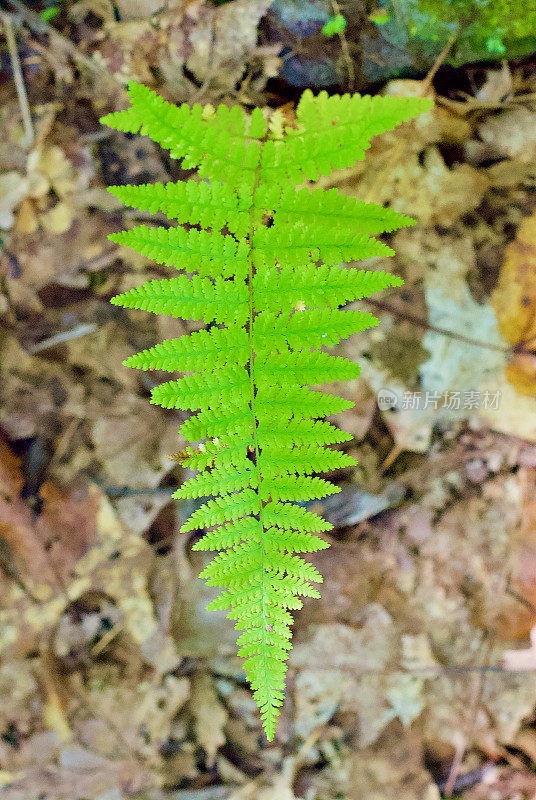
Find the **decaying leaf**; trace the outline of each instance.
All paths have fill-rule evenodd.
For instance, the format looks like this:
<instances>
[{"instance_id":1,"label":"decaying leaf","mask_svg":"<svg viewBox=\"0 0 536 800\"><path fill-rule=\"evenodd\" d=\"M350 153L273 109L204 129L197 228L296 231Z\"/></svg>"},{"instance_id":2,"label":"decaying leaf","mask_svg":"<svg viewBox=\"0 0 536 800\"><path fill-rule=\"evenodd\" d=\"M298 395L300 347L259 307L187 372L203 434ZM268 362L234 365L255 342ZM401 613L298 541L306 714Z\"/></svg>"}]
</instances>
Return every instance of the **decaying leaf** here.
<instances>
[{"instance_id":1,"label":"decaying leaf","mask_svg":"<svg viewBox=\"0 0 536 800\"><path fill-rule=\"evenodd\" d=\"M193 49L185 65L201 80L210 79L224 88L231 88L240 77L243 71L243 63L255 46L257 38L257 26L260 19L271 4L270 0L233 0L235 1L212 9L204 7L189 37Z\"/></svg>"},{"instance_id":2,"label":"decaying leaf","mask_svg":"<svg viewBox=\"0 0 536 800\"><path fill-rule=\"evenodd\" d=\"M190 699L190 710L194 720L197 739L206 752L209 766L214 763L218 748L225 743L225 735L223 729L227 719L227 713L217 695L213 679L209 674L201 672L197 674L193 682Z\"/></svg>"},{"instance_id":3,"label":"decaying leaf","mask_svg":"<svg viewBox=\"0 0 536 800\"><path fill-rule=\"evenodd\" d=\"M515 671L536 670L536 627L530 631L530 647L525 649L508 650L503 653L503 662L506 670Z\"/></svg>"},{"instance_id":4,"label":"decaying leaf","mask_svg":"<svg viewBox=\"0 0 536 800\"><path fill-rule=\"evenodd\" d=\"M509 343L515 346L522 345L526 349L536 351L536 212L525 219L517 232L515 240L508 245L498 284L493 294L493 304L501 331ZM533 356L526 353L521 355L512 354L506 372L508 378L517 391L528 396L536 396L536 370Z\"/></svg>"}]
</instances>

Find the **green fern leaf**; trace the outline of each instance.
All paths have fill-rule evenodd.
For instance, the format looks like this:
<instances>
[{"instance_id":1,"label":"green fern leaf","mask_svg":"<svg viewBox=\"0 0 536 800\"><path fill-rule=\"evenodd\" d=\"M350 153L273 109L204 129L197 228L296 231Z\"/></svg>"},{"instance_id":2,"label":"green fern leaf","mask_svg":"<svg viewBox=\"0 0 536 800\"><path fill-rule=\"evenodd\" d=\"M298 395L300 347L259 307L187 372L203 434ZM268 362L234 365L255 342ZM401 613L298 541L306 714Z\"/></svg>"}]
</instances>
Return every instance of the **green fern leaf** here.
<instances>
[{"instance_id":1,"label":"green fern leaf","mask_svg":"<svg viewBox=\"0 0 536 800\"><path fill-rule=\"evenodd\" d=\"M247 288L217 277L213 282L195 275L191 277L181 276L175 278L150 281L113 298L111 303L127 308L144 310L168 315L179 318L186 316L193 319L203 320L206 324L214 321L242 325L247 321L247 308L245 304L247 296Z\"/></svg>"},{"instance_id":2,"label":"green fern leaf","mask_svg":"<svg viewBox=\"0 0 536 800\"><path fill-rule=\"evenodd\" d=\"M196 332L191 335L165 341L130 357L123 362L125 366L146 370L163 370L171 372L178 371L185 372L206 370L233 364L244 367L249 357L249 344L246 330L238 326L229 325L225 328L215 328ZM190 437L194 439L202 437Z\"/></svg>"},{"instance_id":3,"label":"green fern leaf","mask_svg":"<svg viewBox=\"0 0 536 800\"><path fill-rule=\"evenodd\" d=\"M127 246L159 262L187 271L197 271L200 275L214 277L245 277L248 265L248 246L244 240L237 242L232 236L225 236L220 233L194 229L154 227L142 225L129 230L108 236L113 242Z\"/></svg>"},{"instance_id":4,"label":"green fern leaf","mask_svg":"<svg viewBox=\"0 0 536 800\"><path fill-rule=\"evenodd\" d=\"M178 371L184 375L153 388L151 403L195 412L182 425L183 437L199 446L186 448L183 461L198 473L175 492L176 498L202 498L202 504L180 531L205 530L193 549L218 552L200 575L223 591L208 607L227 610L240 632L238 646L268 739L272 739L284 696L286 663L291 643L292 612L302 608L302 597L319 598L315 585L323 580L315 566L300 555L324 549L329 543L319 535L333 526L298 503L335 494L340 489L312 473L345 468L355 463L351 456L327 446L347 442L351 437L322 418L350 408L355 404L311 387L356 378L360 368L346 359L334 357L323 349L377 324L375 316L358 310L342 310L345 304L403 282L385 272L345 268L346 262L390 255L392 249L372 236L413 224L411 219L381 206L352 199L336 191L295 186L363 158L372 137L424 112L431 104L420 99L302 94L294 126L285 126L256 108L248 119L240 107L174 106L145 86L129 84L130 108L107 115L102 121L117 130L149 136L187 169L197 168L197 178L178 183L114 187L110 190L120 201L147 212L165 214L171 224L158 227L142 225L111 236L112 241L181 271L177 277L153 280L113 298L114 305L203 321L213 327L158 344L129 357L124 364L144 370Z\"/></svg>"},{"instance_id":5,"label":"green fern leaf","mask_svg":"<svg viewBox=\"0 0 536 800\"><path fill-rule=\"evenodd\" d=\"M310 308L325 306L328 300L334 305L341 305L349 301L363 298L389 287L402 285L401 278L382 271L372 272L342 269L324 265L317 267L312 264L307 264L300 269L284 270L268 269L256 273L253 284L258 298L259 311L269 311L290 310L304 305Z\"/></svg>"},{"instance_id":6,"label":"green fern leaf","mask_svg":"<svg viewBox=\"0 0 536 800\"><path fill-rule=\"evenodd\" d=\"M154 388L151 394L151 403L160 405L165 408L179 408L187 410L193 410L227 405L227 404L247 406L249 379L246 369L233 366L221 368L208 375L195 374L189 375L177 381L169 381Z\"/></svg>"},{"instance_id":7,"label":"green fern leaf","mask_svg":"<svg viewBox=\"0 0 536 800\"><path fill-rule=\"evenodd\" d=\"M233 233L242 238L246 235L250 219L251 191L247 186L239 187L231 193L224 185L218 183L196 182L192 180L183 183L151 184L142 185L109 187L109 191L118 199L127 205L152 213L162 212L169 218L181 223L198 224L203 227L218 230L225 226Z\"/></svg>"}]
</instances>

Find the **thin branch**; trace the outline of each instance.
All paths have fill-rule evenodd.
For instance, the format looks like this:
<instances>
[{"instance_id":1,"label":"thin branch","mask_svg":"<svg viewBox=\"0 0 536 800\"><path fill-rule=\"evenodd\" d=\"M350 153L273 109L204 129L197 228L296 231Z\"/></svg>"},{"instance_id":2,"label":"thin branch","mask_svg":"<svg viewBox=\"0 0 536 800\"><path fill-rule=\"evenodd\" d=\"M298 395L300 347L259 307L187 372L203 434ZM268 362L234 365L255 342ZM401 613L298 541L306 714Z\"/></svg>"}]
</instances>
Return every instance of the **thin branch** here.
<instances>
[{"instance_id":1,"label":"thin branch","mask_svg":"<svg viewBox=\"0 0 536 800\"><path fill-rule=\"evenodd\" d=\"M35 137L30 108L24 82L17 45L12 22L12 16L10 13L0 10L0 18L2 22L9 51L11 62L11 66L25 132L25 146L28 147L33 144Z\"/></svg>"},{"instance_id":2,"label":"thin branch","mask_svg":"<svg viewBox=\"0 0 536 800\"><path fill-rule=\"evenodd\" d=\"M348 89L353 93L355 82L355 73L354 64L351 55L350 50L346 36L343 29L338 35L340 40L342 51L348 74ZM331 4L335 17L342 13L337 0L332 0Z\"/></svg>"},{"instance_id":3,"label":"thin branch","mask_svg":"<svg viewBox=\"0 0 536 800\"><path fill-rule=\"evenodd\" d=\"M465 343L469 345L507 354L517 354L524 353L534 355L533 351L525 348L522 343L508 347L472 339L460 333L432 325L427 321L409 312L400 311L388 303L368 298L363 298L359 301L373 307L391 314L418 327Z\"/></svg>"},{"instance_id":4,"label":"thin branch","mask_svg":"<svg viewBox=\"0 0 536 800\"><path fill-rule=\"evenodd\" d=\"M438 70L443 63L455 42L458 35L458 29L449 39L433 65L424 79L421 85L423 96L432 86L433 80Z\"/></svg>"}]
</instances>

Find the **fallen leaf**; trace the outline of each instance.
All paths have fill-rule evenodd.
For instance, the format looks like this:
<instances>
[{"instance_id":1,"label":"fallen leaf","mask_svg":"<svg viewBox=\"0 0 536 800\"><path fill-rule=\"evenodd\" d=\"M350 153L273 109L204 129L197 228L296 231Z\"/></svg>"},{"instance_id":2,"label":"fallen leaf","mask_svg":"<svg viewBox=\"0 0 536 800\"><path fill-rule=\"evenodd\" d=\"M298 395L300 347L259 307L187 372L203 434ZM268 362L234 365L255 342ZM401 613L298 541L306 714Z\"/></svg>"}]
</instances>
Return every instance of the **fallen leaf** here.
<instances>
[{"instance_id":1,"label":"fallen leaf","mask_svg":"<svg viewBox=\"0 0 536 800\"><path fill-rule=\"evenodd\" d=\"M397 634L391 616L378 604L371 604L362 611L362 628L358 630L336 623L320 625L307 642L296 644L290 655L291 668L299 670L295 680L296 732L304 739L318 726L327 723L336 711L349 711L357 716L357 734L362 747L374 742L392 719L399 717L406 726L419 716L423 707L422 695L423 683L421 679L400 672L393 668L393 658L397 650Z\"/></svg>"},{"instance_id":2,"label":"fallen leaf","mask_svg":"<svg viewBox=\"0 0 536 800\"><path fill-rule=\"evenodd\" d=\"M58 591L62 589L74 566L81 557L96 542L96 526L97 504L94 497L88 494L84 497L62 492L50 482L46 482L40 489L43 505L42 512L35 518L30 509L21 499L20 495L23 484L18 458L13 454L5 442L0 441L0 517L2 524L0 535L10 548L17 568L24 580L30 582L33 592L48 598L51 590Z\"/></svg>"},{"instance_id":3,"label":"fallen leaf","mask_svg":"<svg viewBox=\"0 0 536 800\"><path fill-rule=\"evenodd\" d=\"M59 202L52 208L41 215L40 219L41 223L50 233L57 234L62 234L68 231L73 221L75 215L73 207L64 202Z\"/></svg>"},{"instance_id":4,"label":"fallen leaf","mask_svg":"<svg viewBox=\"0 0 536 800\"><path fill-rule=\"evenodd\" d=\"M29 183L26 177L15 171L11 171L0 174L0 229L9 230L13 225L15 220L14 211L26 195L28 190Z\"/></svg>"},{"instance_id":5,"label":"fallen leaf","mask_svg":"<svg viewBox=\"0 0 536 800\"><path fill-rule=\"evenodd\" d=\"M193 680L189 705L194 721L197 740L204 749L207 755L207 764L209 768L215 763L215 759L218 748L224 744L226 739L224 731L224 727L227 720L227 712L218 697L215 687L213 678L206 672L201 672L196 674Z\"/></svg>"},{"instance_id":6,"label":"fallen leaf","mask_svg":"<svg viewBox=\"0 0 536 800\"><path fill-rule=\"evenodd\" d=\"M530 637L531 647L524 649L508 650L503 653L503 664L505 669L511 671L517 671L536 670L536 626L530 631Z\"/></svg>"},{"instance_id":7,"label":"fallen leaf","mask_svg":"<svg viewBox=\"0 0 536 800\"><path fill-rule=\"evenodd\" d=\"M242 76L244 69L244 62L255 47L257 40L257 28L259 21L271 4L271 0L234 0L234 2L211 8L203 4L196 23L189 34L190 45L192 49L186 63L187 68L201 81L209 79L223 89L231 89Z\"/></svg>"},{"instance_id":8,"label":"fallen leaf","mask_svg":"<svg viewBox=\"0 0 536 800\"><path fill-rule=\"evenodd\" d=\"M440 396L438 407L431 412L436 419L459 419L479 412L480 408L491 403L491 395L496 393L498 381L504 369L506 344L498 331L495 315L491 306L474 302L464 279L439 272L431 273L425 278L425 291L430 323L434 327L453 332L453 337L429 329L423 338L423 347L431 353L430 358L420 365L421 383L423 391ZM456 334L482 343L484 347L478 347L457 338ZM455 403L445 403L445 394L454 392L458 395ZM487 390L489 400L485 402Z\"/></svg>"},{"instance_id":9,"label":"fallen leaf","mask_svg":"<svg viewBox=\"0 0 536 800\"><path fill-rule=\"evenodd\" d=\"M514 158L522 162L533 162L536 154L536 113L525 106L506 110L499 114L487 116L484 122L479 125L478 130L480 136L483 141L494 146L500 153L509 158Z\"/></svg>"},{"instance_id":10,"label":"fallen leaf","mask_svg":"<svg viewBox=\"0 0 536 800\"><path fill-rule=\"evenodd\" d=\"M515 240L508 245L497 286L493 293L492 300L501 332L509 343L536 349L536 212L525 219L517 232ZM536 394L536 375L534 363L529 354L516 356L514 354L509 362L507 375L512 384L520 393L532 396Z\"/></svg>"}]
</instances>

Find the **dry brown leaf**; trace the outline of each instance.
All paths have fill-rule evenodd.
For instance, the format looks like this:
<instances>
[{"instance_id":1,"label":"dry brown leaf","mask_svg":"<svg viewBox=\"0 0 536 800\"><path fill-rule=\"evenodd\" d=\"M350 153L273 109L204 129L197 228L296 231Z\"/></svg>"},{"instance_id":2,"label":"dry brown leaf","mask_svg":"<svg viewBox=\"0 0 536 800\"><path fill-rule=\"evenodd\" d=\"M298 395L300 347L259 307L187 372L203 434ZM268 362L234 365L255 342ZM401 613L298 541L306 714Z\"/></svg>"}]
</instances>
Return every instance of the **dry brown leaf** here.
<instances>
[{"instance_id":1,"label":"dry brown leaf","mask_svg":"<svg viewBox=\"0 0 536 800\"><path fill-rule=\"evenodd\" d=\"M219 747L224 744L226 739L224 731L224 727L227 720L227 712L218 697L214 684L214 680L208 673L200 672L194 677L189 704L194 721L197 740L207 753L207 762L209 767L213 765Z\"/></svg>"},{"instance_id":2,"label":"dry brown leaf","mask_svg":"<svg viewBox=\"0 0 536 800\"><path fill-rule=\"evenodd\" d=\"M13 336L3 342L3 349L0 367L2 380L0 382L0 421L4 430L12 441L38 434L53 439L57 434L57 419L83 419L87 413L84 403L85 390L79 382L75 382L70 373L62 364L28 354Z\"/></svg>"},{"instance_id":3,"label":"dry brown leaf","mask_svg":"<svg viewBox=\"0 0 536 800\"><path fill-rule=\"evenodd\" d=\"M35 593L48 597L51 590L58 591L63 587L77 561L96 542L96 526L97 504L95 498L89 494L84 497L60 492L54 485L48 482L41 487L40 493L43 499L43 511L38 517L34 518L30 509L20 498L23 481L19 468L19 461L12 453L6 443L0 441L0 503L1 537L10 547L16 567L25 581L29 581Z\"/></svg>"},{"instance_id":4,"label":"dry brown leaf","mask_svg":"<svg viewBox=\"0 0 536 800\"><path fill-rule=\"evenodd\" d=\"M525 649L508 650L503 653L503 664L505 669L511 671L515 671L536 670L536 626L530 631L530 647Z\"/></svg>"},{"instance_id":5,"label":"dry brown leaf","mask_svg":"<svg viewBox=\"0 0 536 800\"><path fill-rule=\"evenodd\" d=\"M257 27L260 19L271 4L271 0L233 0L235 1L213 8L201 3L199 17L189 36L191 51L186 63L187 68L193 72L199 80L210 80L223 89L232 89L243 73L244 63L255 47L257 39Z\"/></svg>"},{"instance_id":6,"label":"dry brown leaf","mask_svg":"<svg viewBox=\"0 0 536 800\"><path fill-rule=\"evenodd\" d=\"M526 163L533 162L536 155L536 113L525 107L516 107L505 111L497 115L489 115L483 123L478 128L479 135L483 141L494 146L503 155Z\"/></svg>"},{"instance_id":7,"label":"dry brown leaf","mask_svg":"<svg viewBox=\"0 0 536 800\"><path fill-rule=\"evenodd\" d=\"M493 304L501 331L509 343L536 349L536 212L524 220L516 235L516 239L507 247L505 259L501 269L499 281L492 298ZM532 396L536 395L536 365L533 357L529 353L511 357L506 374L513 386L522 394Z\"/></svg>"}]
</instances>

